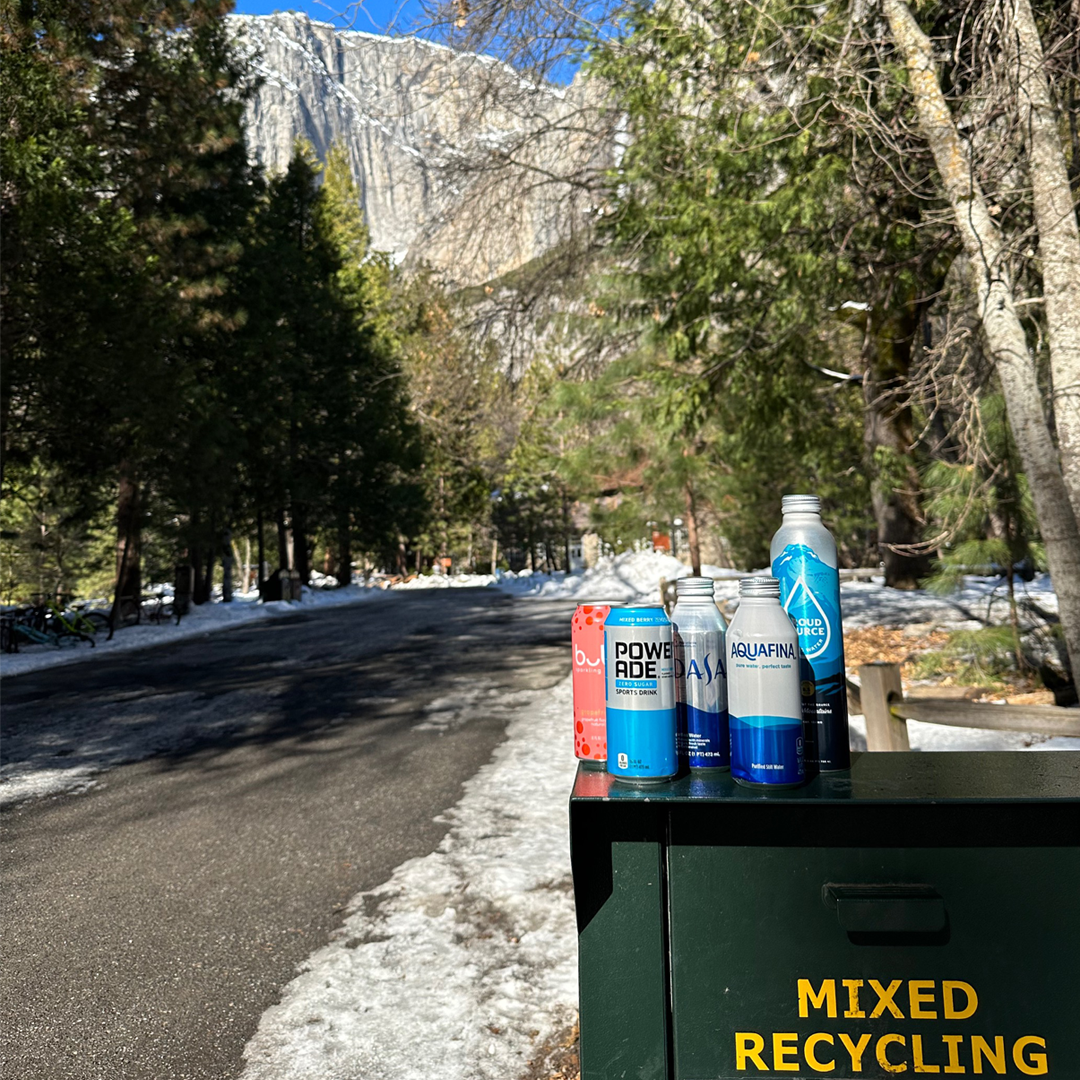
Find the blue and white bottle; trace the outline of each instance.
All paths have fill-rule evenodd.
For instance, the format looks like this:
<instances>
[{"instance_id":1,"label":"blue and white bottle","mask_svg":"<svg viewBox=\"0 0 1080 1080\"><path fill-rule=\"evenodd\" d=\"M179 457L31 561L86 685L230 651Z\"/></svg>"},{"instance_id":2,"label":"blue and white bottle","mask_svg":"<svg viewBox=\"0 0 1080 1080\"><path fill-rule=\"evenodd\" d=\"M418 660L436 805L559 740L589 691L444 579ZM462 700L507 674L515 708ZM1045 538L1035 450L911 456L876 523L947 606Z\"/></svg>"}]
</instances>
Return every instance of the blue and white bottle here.
<instances>
[{"instance_id":1,"label":"blue and white bottle","mask_svg":"<svg viewBox=\"0 0 1080 1080\"><path fill-rule=\"evenodd\" d=\"M700 577L685 577L677 580L677 602L671 617L675 658L675 687L677 722L677 741L680 758L694 771L727 769L730 764L730 741L727 702L724 646L725 621L715 603L713 579Z\"/></svg>"},{"instance_id":2,"label":"blue and white bottle","mask_svg":"<svg viewBox=\"0 0 1080 1080\"><path fill-rule=\"evenodd\" d=\"M801 695L807 742L807 765L821 771L836 771L850 768L846 680L836 547L832 536L822 523L820 499L813 495L785 495L782 500L783 522L771 542L772 573L780 583L780 602L798 631L802 660Z\"/></svg>"},{"instance_id":3,"label":"blue and white bottle","mask_svg":"<svg viewBox=\"0 0 1080 1080\"><path fill-rule=\"evenodd\" d=\"M731 774L741 784L789 787L803 783L807 776L804 761L804 727L801 708L798 636L792 623L779 604L779 585L774 577L758 576L740 580L740 605L726 632L727 681L731 743Z\"/></svg>"}]
</instances>

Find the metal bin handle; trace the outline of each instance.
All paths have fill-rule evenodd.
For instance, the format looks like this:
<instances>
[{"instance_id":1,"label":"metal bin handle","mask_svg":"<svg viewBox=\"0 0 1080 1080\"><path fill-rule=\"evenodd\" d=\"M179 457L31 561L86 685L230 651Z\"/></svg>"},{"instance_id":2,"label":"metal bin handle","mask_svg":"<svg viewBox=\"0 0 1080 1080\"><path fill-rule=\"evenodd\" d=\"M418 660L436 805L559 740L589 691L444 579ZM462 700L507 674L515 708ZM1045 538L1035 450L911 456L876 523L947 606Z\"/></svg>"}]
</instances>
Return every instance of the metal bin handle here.
<instances>
[{"instance_id":1,"label":"metal bin handle","mask_svg":"<svg viewBox=\"0 0 1080 1080\"><path fill-rule=\"evenodd\" d=\"M826 907L835 909L840 926L850 934L922 935L943 933L947 927L947 916L944 900L931 886L915 884L842 884L826 883L822 889L822 900Z\"/></svg>"}]
</instances>

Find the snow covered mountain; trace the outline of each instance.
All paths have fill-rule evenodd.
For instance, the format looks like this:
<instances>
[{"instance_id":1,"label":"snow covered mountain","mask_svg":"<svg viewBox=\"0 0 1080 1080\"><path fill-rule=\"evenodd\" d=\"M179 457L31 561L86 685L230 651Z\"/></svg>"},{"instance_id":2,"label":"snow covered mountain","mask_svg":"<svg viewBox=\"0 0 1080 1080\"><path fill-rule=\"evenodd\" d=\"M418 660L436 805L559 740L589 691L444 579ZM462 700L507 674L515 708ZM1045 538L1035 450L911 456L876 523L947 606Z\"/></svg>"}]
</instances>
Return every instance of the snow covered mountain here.
<instances>
[{"instance_id":1,"label":"snow covered mountain","mask_svg":"<svg viewBox=\"0 0 1080 1080\"><path fill-rule=\"evenodd\" d=\"M261 83L248 112L248 139L259 160L272 172L285 169L298 136L308 139L321 157L336 140L346 144L375 248L391 252L398 260L427 261L461 285L481 283L516 268L547 251L574 228L576 216L589 211L587 200L561 179L572 173L579 177L605 165L607 154L581 117L598 107L595 94L579 77L568 87L532 84L493 58L459 53L420 38L391 38L362 32L338 30L299 13L278 13L268 16L231 16L236 35L251 52Z\"/></svg>"}]
</instances>

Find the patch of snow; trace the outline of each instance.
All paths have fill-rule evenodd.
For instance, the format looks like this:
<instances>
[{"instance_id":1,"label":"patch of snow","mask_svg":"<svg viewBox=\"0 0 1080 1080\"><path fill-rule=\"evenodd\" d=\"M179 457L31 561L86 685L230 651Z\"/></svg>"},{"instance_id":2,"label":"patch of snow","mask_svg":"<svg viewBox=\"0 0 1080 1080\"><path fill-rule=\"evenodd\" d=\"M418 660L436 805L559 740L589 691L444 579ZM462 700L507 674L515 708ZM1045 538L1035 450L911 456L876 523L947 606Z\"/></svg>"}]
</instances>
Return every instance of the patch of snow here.
<instances>
[{"instance_id":1,"label":"patch of snow","mask_svg":"<svg viewBox=\"0 0 1080 1080\"><path fill-rule=\"evenodd\" d=\"M901 591L886 588L882 581L841 583L841 596L844 626L848 629L867 626L901 627L918 623L933 623L944 629L975 629L990 622L1005 622L1008 616L1008 599L1003 579L968 576L959 591L941 596L924 590ZM1017 600L1030 599L1049 612L1057 613L1057 599L1048 575L1041 575L1029 583L1017 583Z\"/></svg>"},{"instance_id":2,"label":"patch of snow","mask_svg":"<svg viewBox=\"0 0 1080 1080\"><path fill-rule=\"evenodd\" d=\"M432 574L418 576L409 580L390 586L394 590L402 590L406 591L432 589L487 587L496 584L496 578L491 575L475 574Z\"/></svg>"},{"instance_id":3,"label":"patch of snow","mask_svg":"<svg viewBox=\"0 0 1080 1080\"><path fill-rule=\"evenodd\" d=\"M552 690L523 695L508 729L508 738L465 788L465 796L447 816L451 829L435 853L403 863L386 884L353 898L350 915L331 943L311 956L278 1003L264 1013L257 1032L245 1049L243 1080L505 1080L522 1075L534 1050L573 1018L577 1004L576 931L570 873L566 803L576 769L570 729L571 689L569 677Z\"/></svg>"},{"instance_id":4,"label":"patch of snow","mask_svg":"<svg viewBox=\"0 0 1080 1080\"><path fill-rule=\"evenodd\" d=\"M248 623L281 617L314 607L337 606L368 601L386 594L381 589L355 584L339 589L304 589L302 602L259 602L257 593L235 594L232 603L222 603L218 597L211 603L194 606L178 625L172 620L158 624L146 623L117 629L112 641L106 641L107 632L98 632L94 646L84 643L71 647L20 644L20 652L13 654L0 654L0 678L50 667L73 663L200 636Z\"/></svg>"},{"instance_id":5,"label":"patch of snow","mask_svg":"<svg viewBox=\"0 0 1080 1080\"><path fill-rule=\"evenodd\" d=\"M659 580L674 580L691 574L691 567L667 553L641 550L601 558L595 566L583 571L546 573L523 570L517 573L424 575L392 587L398 589L493 587L517 597L536 599L570 599L582 601L659 602ZM1004 622L1008 615L1008 601L1002 578L965 577L961 590L942 596L924 590L900 591L887 588L882 580L841 582L841 592L844 626L848 629L870 626L897 628L921 623L949 630L977 628L991 622ZM741 571L705 565L701 573L714 579L716 597L737 607ZM1048 612L1057 613L1057 600L1048 576L1043 574L1028 584L1017 583L1018 600L1030 599ZM770 573L766 568L752 573Z\"/></svg>"},{"instance_id":6,"label":"patch of snow","mask_svg":"<svg viewBox=\"0 0 1080 1080\"><path fill-rule=\"evenodd\" d=\"M1050 737L1038 734L958 727L908 720L907 727L911 751L1009 751L1080 750L1080 739L1062 736ZM866 750L866 732L865 717L861 714L849 716L852 749Z\"/></svg>"},{"instance_id":7,"label":"patch of snow","mask_svg":"<svg viewBox=\"0 0 1080 1080\"><path fill-rule=\"evenodd\" d=\"M583 602L601 600L656 602L660 600L659 585L661 578L671 580L690 575L691 567L669 554L647 550L625 552L619 555L602 557L593 568L568 574L560 572L549 575L525 571L501 576L497 587L516 596L545 599L576 599ZM702 569L706 576L732 578L737 593L737 572L705 565Z\"/></svg>"}]
</instances>

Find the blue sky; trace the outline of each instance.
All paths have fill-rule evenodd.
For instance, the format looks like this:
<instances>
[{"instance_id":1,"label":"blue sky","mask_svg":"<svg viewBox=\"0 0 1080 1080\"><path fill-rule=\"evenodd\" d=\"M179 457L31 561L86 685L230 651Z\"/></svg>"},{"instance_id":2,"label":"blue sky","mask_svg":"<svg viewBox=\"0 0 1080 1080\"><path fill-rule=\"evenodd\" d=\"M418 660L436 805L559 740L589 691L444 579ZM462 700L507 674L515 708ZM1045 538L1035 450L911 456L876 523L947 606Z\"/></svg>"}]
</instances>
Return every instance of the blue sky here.
<instances>
[{"instance_id":1,"label":"blue sky","mask_svg":"<svg viewBox=\"0 0 1080 1080\"><path fill-rule=\"evenodd\" d=\"M343 0L266 0L236 0L235 11L240 14L269 14L279 10L305 11L312 19L371 32L386 32L391 29L399 33L406 33L413 29L423 17L420 3L416 0L366 0L362 3Z\"/></svg>"},{"instance_id":2,"label":"blue sky","mask_svg":"<svg viewBox=\"0 0 1080 1080\"><path fill-rule=\"evenodd\" d=\"M415 33L438 40L446 40L439 30L431 30L428 17L424 13L423 0L235 0L235 12L239 14L263 15L282 10L303 11L315 20L331 23L340 27L369 32L403 34ZM577 71L578 63L564 57L547 70L546 77L554 82L564 84L569 82ZM596 0L597 21L601 21L613 0ZM429 9L435 6L435 0L428 0Z\"/></svg>"}]
</instances>

